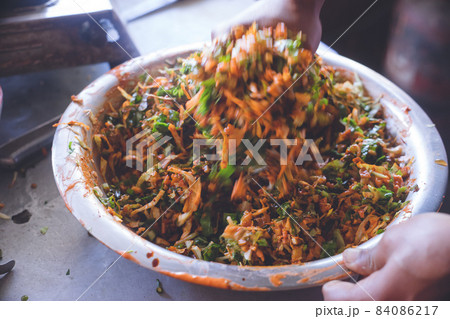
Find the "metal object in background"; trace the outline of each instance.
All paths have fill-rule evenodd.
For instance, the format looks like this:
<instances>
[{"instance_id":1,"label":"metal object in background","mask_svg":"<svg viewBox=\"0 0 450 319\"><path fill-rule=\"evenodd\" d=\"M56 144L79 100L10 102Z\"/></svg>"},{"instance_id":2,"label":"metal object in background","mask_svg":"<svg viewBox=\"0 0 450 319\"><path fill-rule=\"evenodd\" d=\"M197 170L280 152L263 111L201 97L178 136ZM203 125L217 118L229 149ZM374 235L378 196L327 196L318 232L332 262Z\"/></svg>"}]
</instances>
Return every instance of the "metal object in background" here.
<instances>
[{"instance_id":1,"label":"metal object in background","mask_svg":"<svg viewBox=\"0 0 450 319\"><path fill-rule=\"evenodd\" d=\"M130 7L120 15L126 22L130 22L160 9L166 7L175 3L182 0L154 0L150 1L144 0L139 3L135 5Z\"/></svg>"},{"instance_id":2,"label":"metal object in background","mask_svg":"<svg viewBox=\"0 0 450 319\"><path fill-rule=\"evenodd\" d=\"M0 166L13 169L24 163L32 158L37 159L40 157L35 155L41 150L51 144L55 130L53 126L55 124L60 120L60 114L54 118L46 122L31 130L27 133L3 145L0 145Z\"/></svg>"},{"instance_id":3,"label":"metal object in background","mask_svg":"<svg viewBox=\"0 0 450 319\"><path fill-rule=\"evenodd\" d=\"M137 57L139 53L127 32L125 27L117 16L108 0L79 0L75 1L67 0L60 0L51 6L43 6L38 10L18 12L14 10L1 10L0 15L0 76L5 76L29 72L105 62L109 62L113 67L131 58L121 47L125 49L132 57ZM109 37L91 18L95 19L101 26L109 32ZM119 42L120 48L115 41Z\"/></svg>"},{"instance_id":4,"label":"metal object in background","mask_svg":"<svg viewBox=\"0 0 450 319\"><path fill-rule=\"evenodd\" d=\"M58 0L2 0L0 3L0 10L8 12L8 14L21 14L26 11L38 11L44 9L44 8L55 4Z\"/></svg>"},{"instance_id":5,"label":"metal object in background","mask_svg":"<svg viewBox=\"0 0 450 319\"><path fill-rule=\"evenodd\" d=\"M239 290L285 290L317 286L329 280L348 277L336 263L342 261L342 254L303 264L265 267L244 267L204 261L183 256L170 251L148 241L129 230L125 225L118 223L94 195L93 185L101 185L101 174L92 159L92 129L87 131L79 126L69 129L64 126L59 126L55 134L52 157L53 170L57 186L69 210L91 234L119 254L145 267L169 276L202 285ZM395 219L388 228L416 214L437 210L443 200L449 169L436 160L447 161L444 146L438 132L424 111L405 93L386 78L354 61L329 52L318 51L325 63L352 73L357 72L371 96L382 96L381 102L385 108L388 128L395 135L400 135L404 143L403 147L406 155L414 159L411 169L411 177L418 186L418 191L408 195L410 204L400 211ZM85 113L89 109L96 117L101 111L107 100L113 103L121 101L120 93L111 94L111 90L120 83L135 80L142 72L142 66L154 74L165 65L164 61L185 56L202 48L200 44L151 54L123 64L95 81L77 96L83 100L83 105L71 103L63 115L61 122L77 121L91 127L92 123ZM72 152L68 152L68 143L81 138L87 148L78 147ZM374 247L381 238L382 233L361 245L362 248ZM80 165L74 159L78 159L84 165ZM133 243L131 252L129 243Z\"/></svg>"},{"instance_id":6,"label":"metal object in background","mask_svg":"<svg viewBox=\"0 0 450 319\"><path fill-rule=\"evenodd\" d=\"M78 92L94 79L102 75L110 69L108 63L45 71L0 78L0 84L3 90L3 109L0 120L0 167L17 168L24 164L32 164L26 159L37 160L41 154L40 149L45 146L49 149L54 131L52 125L64 111L74 92ZM36 156L25 156L29 152L28 147L37 151Z\"/></svg>"},{"instance_id":7,"label":"metal object in background","mask_svg":"<svg viewBox=\"0 0 450 319\"><path fill-rule=\"evenodd\" d=\"M107 62L113 66L140 55L122 23L113 10L109 0L57 0L46 1L42 0L3 0L0 4L0 77L39 71L95 64L102 62ZM3 122L9 121L0 128L0 133L14 123L21 124L20 127L14 127L4 136L0 136L0 166L11 168L16 167L45 145L49 146L54 130L51 126L55 121L53 117L63 110L47 109L36 117L31 117L33 106L42 102L34 100L25 105L26 95L23 99L5 102L3 108ZM48 95L41 94L40 98L45 100L50 96L56 95L51 87L43 87ZM11 118L12 111L7 111L9 107L19 110L18 118ZM58 108L50 103L47 107ZM26 117L30 117L28 122L24 124ZM4 83L5 90L9 83ZM73 76L67 73L68 78Z\"/></svg>"}]
</instances>

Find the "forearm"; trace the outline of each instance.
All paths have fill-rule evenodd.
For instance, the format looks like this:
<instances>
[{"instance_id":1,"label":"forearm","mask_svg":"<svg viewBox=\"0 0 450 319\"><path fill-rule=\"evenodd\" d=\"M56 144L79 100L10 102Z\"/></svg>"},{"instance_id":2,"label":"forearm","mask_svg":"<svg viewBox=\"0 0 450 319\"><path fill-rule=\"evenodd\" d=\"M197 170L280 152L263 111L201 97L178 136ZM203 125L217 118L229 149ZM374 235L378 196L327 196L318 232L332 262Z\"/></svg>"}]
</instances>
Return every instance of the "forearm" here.
<instances>
[{"instance_id":1,"label":"forearm","mask_svg":"<svg viewBox=\"0 0 450 319\"><path fill-rule=\"evenodd\" d=\"M316 13L319 13L322 7L325 0L282 0L284 1L292 3L299 10L305 10ZM269 0L271 1L275 1L279 2L279 0Z\"/></svg>"},{"instance_id":2,"label":"forearm","mask_svg":"<svg viewBox=\"0 0 450 319\"><path fill-rule=\"evenodd\" d=\"M317 48L319 44L322 30L319 16L324 0L261 0L252 5L246 10L215 30L213 33L215 35L227 32L231 26L238 25L250 25L254 22L257 22L259 26L275 26L282 21L288 29L296 33L302 31L306 38L305 47L314 52Z\"/></svg>"}]
</instances>

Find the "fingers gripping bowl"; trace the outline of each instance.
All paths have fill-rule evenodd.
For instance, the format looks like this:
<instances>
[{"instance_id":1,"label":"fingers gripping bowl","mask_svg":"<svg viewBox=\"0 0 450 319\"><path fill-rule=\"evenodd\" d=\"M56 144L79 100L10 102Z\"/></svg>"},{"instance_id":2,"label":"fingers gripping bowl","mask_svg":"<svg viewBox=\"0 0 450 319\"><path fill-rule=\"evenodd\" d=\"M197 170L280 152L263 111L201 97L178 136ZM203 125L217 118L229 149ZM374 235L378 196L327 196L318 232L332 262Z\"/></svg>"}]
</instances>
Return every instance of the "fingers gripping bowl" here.
<instances>
[{"instance_id":1,"label":"fingers gripping bowl","mask_svg":"<svg viewBox=\"0 0 450 319\"><path fill-rule=\"evenodd\" d=\"M329 280L348 276L339 264L342 260L340 255L315 261L298 264L255 267L208 262L177 254L150 242L137 235L118 221L97 198L99 190L98 186L104 183L102 164L95 161L93 138L93 133L109 105L121 104L124 100L117 87L130 87L130 82L136 82L145 69L154 76L164 65L165 61L186 56L202 47L191 46L162 53L158 53L130 61L114 69L93 83L77 96L62 117L61 123L82 123L75 126L60 125L55 136L53 152L53 166L58 187L69 209L92 234L105 244L125 257L149 268L174 277L193 282L222 288L259 290L290 289L317 285ZM439 135L426 115L410 98L391 83L374 72L352 61L336 55L324 52L323 57L325 63L339 69L343 73L356 72L363 82L366 89L373 97L382 96L381 103L384 108L387 125L391 134L404 142L404 151L406 156L413 159L410 179L414 180L419 190L408 195L409 205L403 207L391 224L395 224L417 213L436 210L441 202L446 180L447 168L436 164L436 159L445 160L445 153ZM374 245L381 236L377 236L361 245L365 247ZM433 181L433 185L427 184Z\"/></svg>"}]
</instances>

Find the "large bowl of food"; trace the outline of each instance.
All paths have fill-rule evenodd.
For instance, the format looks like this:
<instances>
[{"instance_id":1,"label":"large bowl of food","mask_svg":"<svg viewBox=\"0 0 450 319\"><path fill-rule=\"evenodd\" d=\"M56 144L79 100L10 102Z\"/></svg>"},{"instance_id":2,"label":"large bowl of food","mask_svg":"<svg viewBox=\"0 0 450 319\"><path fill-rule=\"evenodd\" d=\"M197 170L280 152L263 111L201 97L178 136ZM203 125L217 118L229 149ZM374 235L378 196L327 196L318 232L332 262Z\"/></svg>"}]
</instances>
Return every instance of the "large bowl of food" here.
<instances>
[{"instance_id":1,"label":"large bowl of food","mask_svg":"<svg viewBox=\"0 0 450 319\"><path fill-rule=\"evenodd\" d=\"M419 213L437 210L443 198L447 180L446 153L441 139L431 120L407 94L381 75L353 61L322 48L315 56L302 47L302 35L291 35L280 23L276 28L238 27L229 34L208 45L198 44L152 54L128 61L99 78L72 99L58 126L53 145L53 169L58 188L69 210L92 235L122 256L152 270L187 281L221 288L245 290L276 290L308 287L351 275L342 264L342 251L352 246L369 247L375 245L386 229Z\"/></svg>"}]
</instances>

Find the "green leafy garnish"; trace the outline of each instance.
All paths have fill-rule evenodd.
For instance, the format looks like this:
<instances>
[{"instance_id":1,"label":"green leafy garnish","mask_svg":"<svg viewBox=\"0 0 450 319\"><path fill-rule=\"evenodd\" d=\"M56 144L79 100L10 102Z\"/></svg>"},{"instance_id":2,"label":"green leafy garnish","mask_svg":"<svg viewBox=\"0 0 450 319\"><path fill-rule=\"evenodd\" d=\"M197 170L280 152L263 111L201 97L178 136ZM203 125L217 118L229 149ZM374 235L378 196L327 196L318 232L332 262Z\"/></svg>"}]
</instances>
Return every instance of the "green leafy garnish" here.
<instances>
[{"instance_id":1,"label":"green leafy garnish","mask_svg":"<svg viewBox=\"0 0 450 319\"><path fill-rule=\"evenodd\" d=\"M156 291L158 294L162 294L164 291L162 285L162 284L159 279L156 279L157 283L157 286Z\"/></svg>"},{"instance_id":2,"label":"green leafy garnish","mask_svg":"<svg viewBox=\"0 0 450 319\"><path fill-rule=\"evenodd\" d=\"M205 114L209 111L211 100L212 102L213 91L215 87L215 80L216 79L212 78L203 82L202 85L204 88L204 90L200 98L200 99L197 111L200 115L207 115Z\"/></svg>"},{"instance_id":3,"label":"green leafy garnish","mask_svg":"<svg viewBox=\"0 0 450 319\"><path fill-rule=\"evenodd\" d=\"M218 257L220 250L220 245L215 243L211 241L202 251L202 256L204 260L209 261L213 261Z\"/></svg>"},{"instance_id":4,"label":"green leafy garnish","mask_svg":"<svg viewBox=\"0 0 450 319\"><path fill-rule=\"evenodd\" d=\"M40 233L43 235L45 235L47 233L48 229L48 227L44 227L40 229Z\"/></svg>"},{"instance_id":5,"label":"green leafy garnish","mask_svg":"<svg viewBox=\"0 0 450 319\"><path fill-rule=\"evenodd\" d=\"M329 255L333 256L336 252L337 248L337 243L331 240L332 241L325 242L322 246L323 250L321 252L320 258L324 258L329 257Z\"/></svg>"},{"instance_id":6,"label":"green leafy garnish","mask_svg":"<svg viewBox=\"0 0 450 319\"><path fill-rule=\"evenodd\" d=\"M284 218L288 217L288 216L290 212L291 207L291 203L289 201L284 203L279 207L278 207L276 211L279 216L279 217Z\"/></svg>"},{"instance_id":7,"label":"green leafy garnish","mask_svg":"<svg viewBox=\"0 0 450 319\"><path fill-rule=\"evenodd\" d=\"M70 141L68 145L69 154L72 154L75 150L73 147L73 141Z\"/></svg>"}]
</instances>

